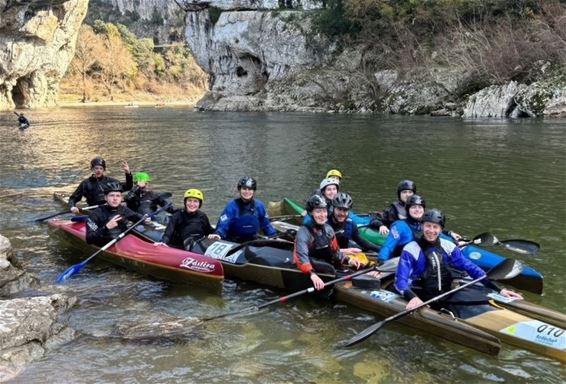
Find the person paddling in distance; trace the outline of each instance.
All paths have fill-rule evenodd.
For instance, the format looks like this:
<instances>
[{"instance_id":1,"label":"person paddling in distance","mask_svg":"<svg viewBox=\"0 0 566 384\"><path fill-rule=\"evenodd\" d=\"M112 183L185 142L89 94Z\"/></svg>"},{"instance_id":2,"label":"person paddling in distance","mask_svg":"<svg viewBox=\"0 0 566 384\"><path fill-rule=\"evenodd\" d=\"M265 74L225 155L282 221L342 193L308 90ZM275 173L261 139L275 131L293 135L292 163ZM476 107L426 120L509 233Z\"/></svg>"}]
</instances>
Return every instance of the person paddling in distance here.
<instances>
[{"instance_id":1,"label":"person paddling in distance","mask_svg":"<svg viewBox=\"0 0 566 384\"><path fill-rule=\"evenodd\" d=\"M122 187L123 191L129 191L133 186L133 179L127 161L122 161L122 168L125 172L126 182L122 183L115 179L105 175L106 169L106 163L104 159L100 157L96 157L91 160L90 166L91 165L92 174L89 178L82 181L74 192L69 198L68 204L71 212L76 214L80 212L76 205L83 197L85 197L89 206L104 204L105 202L105 194L106 186L111 183L120 183Z\"/></svg>"},{"instance_id":2,"label":"person paddling in distance","mask_svg":"<svg viewBox=\"0 0 566 384\"><path fill-rule=\"evenodd\" d=\"M202 191L198 189L190 188L184 194L184 209L174 213L170 219L164 234L160 242L154 245L172 245L172 241L177 237L182 241L183 249L190 250L195 241L204 237L215 240L219 240L220 236L213 233L214 229L211 225L208 216L200 210L204 201L204 195Z\"/></svg>"},{"instance_id":3,"label":"person paddling in distance","mask_svg":"<svg viewBox=\"0 0 566 384\"><path fill-rule=\"evenodd\" d=\"M338 192L332 201L333 211L328 220L328 224L332 227L336 235L337 240L342 252L347 255L351 255L359 253L363 251L370 251L379 252L380 247L366 240L360 236L357 226L353 222L348 216L353 204L351 196L342 192ZM351 241L355 242L360 248L350 246Z\"/></svg>"},{"instance_id":4,"label":"person paddling in distance","mask_svg":"<svg viewBox=\"0 0 566 384\"><path fill-rule=\"evenodd\" d=\"M127 221L140 221L144 215L137 213L122 205L122 183L114 181L105 184L105 192L104 190L106 204L99 207L90 213L86 225L86 242L89 244L94 244L98 246L103 246L117 237L128 228ZM149 218L145 222L147 223L151 222Z\"/></svg>"},{"instance_id":5,"label":"person paddling in distance","mask_svg":"<svg viewBox=\"0 0 566 384\"><path fill-rule=\"evenodd\" d=\"M15 112L15 113L18 117L18 121L20 128L26 128L30 126L30 124L29 120L25 117L23 113L19 113Z\"/></svg>"},{"instance_id":6,"label":"person paddling in distance","mask_svg":"<svg viewBox=\"0 0 566 384\"><path fill-rule=\"evenodd\" d=\"M348 264L358 269L361 265L359 261L346 255L341 252L333 229L327 222L328 215L327 202L322 196L315 194L307 202L306 206L308 214L312 219L310 223L300 227L295 239L295 244L293 254L293 259L298 268L304 273L309 275L315 289L320 290L324 288L324 282L316 273L336 274L335 266L339 268L344 264Z\"/></svg>"},{"instance_id":7,"label":"person paddling in distance","mask_svg":"<svg viewBox=\"0 0 566 384\"><path fill-rule=\"evenodd\" d=\"M261 200L255 198L255 194L257 189L257 183L255 179L248 176L244 176L239 181L237 186L240 196L227 204L220 215L216 228L215 233L223 239L241 243L253 240L257 238L258 232L260 228L267 237L274 237L277 233L276 229L271 225L267 211L264 204Z\"/></svg>"},{"instance_id":8,"label":"person paddling in distance","mask_svg":"<svg viewBox=\"0 0 566 384\"><path fill-rule=\"evenodd\" d=\"M128 208L143 215L151 213L155 211L160 207L164 207L168 205L166 211L172 214L176 212L175 207L159 194L151 190L150 185L152 179L149 173L145 172L137 172L133 178L135 185L132 189L126 196L125 200Z\"/></svg>"},{"instance_id":9,"label":"person paddling in distance","mask_svg":"<svg viewBox=\"0 0 566 384\"><path fill-rule=\"evenodd\" d=\"M421 236L406 245L403 249L396 273L394 287L408 301L406 309L412 309L423 303L423 302L450 290L454 282L449 267L464 271L474 280L486 275L484 271L462 255L459 247L451 241L439 237L445 226L445 217L443 213L435 208L425 211L422 218L423 232ZM494 290L506 297L522 299L520 294L507 289L501 289L488 279L484 279L480 282L486 287ZM411 284L417 280L421 281L418 286Z\"/></svg>"}]
</instances>

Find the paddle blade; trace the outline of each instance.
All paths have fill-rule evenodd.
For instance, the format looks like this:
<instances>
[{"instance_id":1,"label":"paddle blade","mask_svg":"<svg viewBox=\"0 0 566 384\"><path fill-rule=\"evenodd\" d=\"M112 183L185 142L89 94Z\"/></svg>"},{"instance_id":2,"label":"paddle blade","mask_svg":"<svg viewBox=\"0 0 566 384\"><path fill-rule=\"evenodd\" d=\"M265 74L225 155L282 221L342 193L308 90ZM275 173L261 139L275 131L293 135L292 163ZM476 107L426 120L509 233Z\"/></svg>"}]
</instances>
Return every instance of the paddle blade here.
<instances>
[{"instance_id":1,"label":"paddle blade","mask_svg":"<svg viewBox=\"0 0 566 384\"><path fill-rule=\"evenodd\" d=\"M474 237L471 241L472 244L477 245L486 246L490 246L494 245L498 243L498 239L492 234L488 232L485 232L481 234Z\"/></svg>"},{"instance_id":2,"label":"paddle blade","mask_svg":"<svg viewBox=\"0 0 566 384\"><path fill-rule=\"evenodd\" d=\"M75 274L77 274L84 266L83 262L78 264L75 264L70 267L57 277L56 282L58 284L62 283Z\"/></svg>"},{"instance_id":3,"label":"paddle blade","mask_svg":"<svg viewBox=\"0 0 566 384\"><path fill-rule=\"evenodd\" d=\"M540 248L539 244L531 241L525 240L514 239L512 240L504 240L500 242L505 248L511 251L522 254L536 255Z\"/></svg>"},{"instance_id":4,"label":"paddle blade","mask_svg":"<svg viewBox=\"0 0 566 384\"><path fill-rule=\"evenodd\" d=\"M385 320L372 325L356 335L347 341L343 342L338 345L341 347L346 347L344 348L350 347L365 340L378 331L386 324Z\"/></svg>"},{"instance_id":5,"label":"paddle blade","mask_svg":"<svg viewBox=\"0 0 566 384\"><path fill-rule=\"evenodd\" d=\"M487 278L495 280L502 280L511 279L517 276L521 273L524 268L524 264L518 260L510 259L505 259L504 261L494 267L487 273Z\"/></svg>"}]
</instances>

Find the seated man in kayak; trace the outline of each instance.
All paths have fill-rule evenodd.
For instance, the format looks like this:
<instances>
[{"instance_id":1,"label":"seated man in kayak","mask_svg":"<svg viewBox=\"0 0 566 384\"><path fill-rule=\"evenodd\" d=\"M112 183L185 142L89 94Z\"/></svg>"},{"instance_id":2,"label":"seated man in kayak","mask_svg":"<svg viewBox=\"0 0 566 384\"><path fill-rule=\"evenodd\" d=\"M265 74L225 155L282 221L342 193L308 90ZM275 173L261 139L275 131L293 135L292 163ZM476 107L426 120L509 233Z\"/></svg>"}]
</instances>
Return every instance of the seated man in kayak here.
<instances>
[{"instance_id":1,"label":"seated man in kayak","mask_svg":"<svg viewBox=\"0 0 566 384\"><path fill-rule=\"evenodd\" d=\"M240 179L237 185L240 197L229 202L225 207L220 216L217 224L215 233L219 235L222 239L241 243L253 240L257 238L257 234L260 228L267 237L274 237L277 233L276 229L270 223L267 211L264 204L261 200L254 198L257 187L257 181L251 177L245 176Z\"/></svg>"},{"instance_id":2,"label":"seated man in kayak","mask_svg":"<svg viewBox=\"0 0 566 384\"><path fill-rule=\"evenodd\" d=\"M175 207L166 200L162 195L150 190L151 176L146 172L137 172L134 176L134 183L136 184L132 190L127 195L125 199L128 208L143 215L151 213L155 211L160 207L163 207L169 204L165 211L172 213L176 212ZM156 220L160 222L166 220Z\"/></svg>"},{"instance_id":3,"label":"seated man in kayak","mask_svg":"<svg viewBox=\"0 0 566 384\"><path fill-rule=\"evenodd\" d=\"M189 189L184 194L184 209L178 211L172 215L160 243L154 245L172 245L172 242L176 236L182 243L184 249L190 250L195 241L207 237L218 241L221 237L213 233L214 229L211 225L208 216L200 210L204 200L204 196L203 192L197 189Z\"/></svg>"},{"instance_id":4,"label":"seated man in kayak","mask_svg":"<svg viewBox=\"0 0 566 384\"><path fill-rule=\"evenodd\" d=\"M298 268L304 273L309 275L315 289L320 290L324 288L324 281L318 276L316 272L334 275L336 272L335 267L339 268L344 264L352 265L356 268L360 267L359 261L341 253L333 228L327 222L328 213L327 208L327 202L322 196L315 194L307 201L306 208L309 216L312 216L310 223L300 227L295 239L295 245L293 253L293 259Z\"/></svg>"},{"instance_id":5,"label":"seated man in kayak","mask_svg":"<svg viewBox=\"0 0 566 384\"><path fill-rule=\"evenodd\" d=\"M138 221L142 219L143 215L137 213L122 205L122 184L119 182L110 182L105 185L105 198L106 204L99 207L90 213L86 225L86 243L93 244L102 247L128 228L127 221ZM151 221L148 217L147 222Z\"/></svg>"},{"instance_id":6,"label":"seated man in kayak","mask_svg":"<svg viewBox=\"0 0 566 384\"><path fill-rule=\"evenodd\" d=\"M106 163L104 159L100 157L97 157L91 160L91 169L93 173L89 178L82 181L74 192L69 198L68 204L71 212L76 214L80 211L75 205L82 199L83 195L87 200L87 204L90 206L97 205L105 203L105 194L106 186L111 183L120 183L120 182L115 179L105 175L106 169ZM126 181L123 185L121 182L123 191L129 191L133 185L133 179L127 161L122 162L122 167L125 173Z\"/></svg>"},{"instance_id":7,"label":"seated man in kayak","mask_svg":"<svg viewBox=\"0 0 566 384\"><path fill-rule=\"evenodd\" d=\"M398 184L397 191L398 200L385 209L376 213L375 216L370 223L370 226L379 230L380 235L387 235L389 232L389 228L396 220L403 220L407 218L406 203L409 197L417 193L416 184L410 180L403 180Z\"/></svg>"},{"instance_id":8,"label":"seated man in kayak","mask_svg":"<svg viewBox=\"0 0 566 384\"><path fill-rule=\"evenodd\" d=\"M379 252L380 247L366 240L360 236L357 225L353 223L352 219L348 218L349 211L351 210L353 203L351 196L340 191L332 200L333 212L328 220L328 224L332 227L336 235L337 240L342 252L347 255L355 254L364 251L370 251ZM354 242L361 248L351 248L350 241Z\"/></svg>"},{"instance_id":9,"label":"seated man in kayak","mask_svg":"<svg viewBox=\"0 0 566 384\"><path fill-rule=\"evenodd\" d=\"M422 219L423 225L423 234L417 239L409 243L403 248L395 278L395 288L408 302L406 308L411 309L436 296L448 291L452 288L453 280L449 267L464 271L473 279L477 279L485 275L484 271L462 255L459 247L452 242L439 237L445 225L445 215L437 209L430 209L425 212ZM497 291L503 296L522 299L521 294L505 289L500 289L487 278L480 282L487 288ZM442 301L437 305L443 306ZM418 285L412 285L418 281Z\"/></svg>"}]
</instances>

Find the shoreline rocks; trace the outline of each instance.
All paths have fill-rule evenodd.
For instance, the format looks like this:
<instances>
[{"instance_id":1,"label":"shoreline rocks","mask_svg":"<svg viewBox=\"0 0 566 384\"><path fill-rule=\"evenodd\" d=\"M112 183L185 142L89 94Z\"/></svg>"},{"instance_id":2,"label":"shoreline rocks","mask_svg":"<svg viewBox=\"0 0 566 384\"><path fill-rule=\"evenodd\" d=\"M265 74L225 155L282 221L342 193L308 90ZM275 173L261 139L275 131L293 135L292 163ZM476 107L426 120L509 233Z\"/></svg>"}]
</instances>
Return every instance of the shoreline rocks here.
<instances>
[{"instance_id":1,"label":"shoreline rocks","mask_svg":"<svg viewBox=\"0 0 566 384\"><path fill-rule=\"evenodd\" d=\"M12 379L24 370L27 364L43 356L46 352L71 340L75 337L75 332L59 320L60 316L76 303L76 298L60 294L42 296L10 298L10 296L27 289L38 286L39 282L35 277L27 273L15 259L9 240L0 234L0 382Z\"/></svg>"}]
</instances>

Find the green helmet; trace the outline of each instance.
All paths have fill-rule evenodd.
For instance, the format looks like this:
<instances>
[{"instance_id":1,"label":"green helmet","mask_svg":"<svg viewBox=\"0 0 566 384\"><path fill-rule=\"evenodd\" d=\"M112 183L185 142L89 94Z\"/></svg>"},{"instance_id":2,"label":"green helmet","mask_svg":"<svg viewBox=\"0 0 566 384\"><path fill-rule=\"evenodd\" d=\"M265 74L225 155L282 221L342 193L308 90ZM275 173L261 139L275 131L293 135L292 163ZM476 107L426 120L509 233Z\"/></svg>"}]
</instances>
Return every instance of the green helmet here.
<instances>
[{"instance_id":1,"label":"green helmet","mask_svg":"<svg viewBox=\"0 0 566 384\"><path fill-rule=\"evenodd\" d=\"M143 182L146 183L151 181L152 180L150 175L146 172L136 172L133 179L135 183Z\"/></svg>"}]
</instances>

